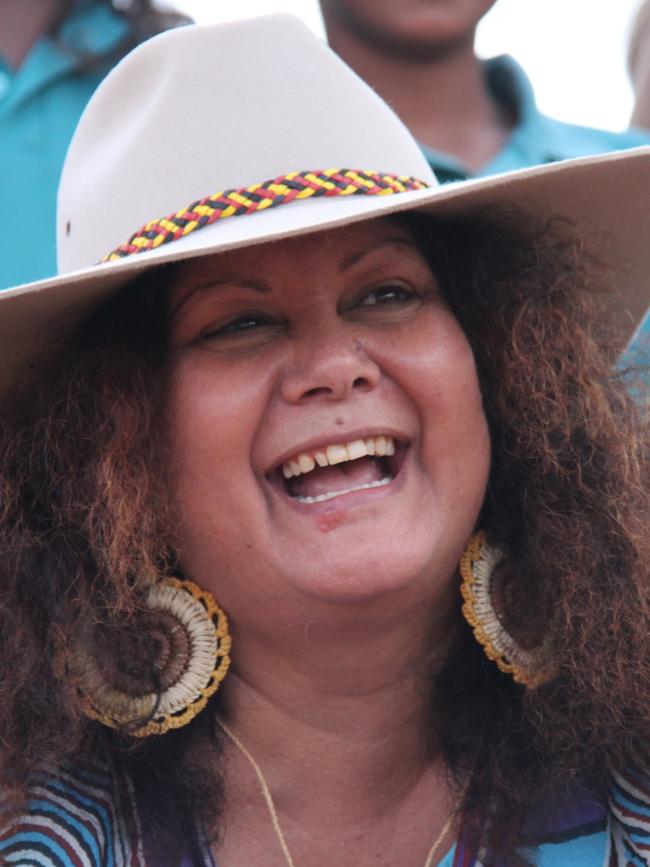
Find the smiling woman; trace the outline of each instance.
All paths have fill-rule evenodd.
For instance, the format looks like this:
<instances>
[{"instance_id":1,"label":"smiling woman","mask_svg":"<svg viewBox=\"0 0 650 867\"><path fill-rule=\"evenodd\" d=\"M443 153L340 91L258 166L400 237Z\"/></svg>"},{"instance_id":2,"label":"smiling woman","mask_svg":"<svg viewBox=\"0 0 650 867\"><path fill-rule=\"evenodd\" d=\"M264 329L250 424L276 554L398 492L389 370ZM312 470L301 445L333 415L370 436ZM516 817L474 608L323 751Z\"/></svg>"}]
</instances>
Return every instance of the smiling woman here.
<instances>
[{"instance_id":1,"label":"smiling woman","mask_svg":"<svg viewBox=\"0 0 650 867\"><path fill-rule=\"evenodd\" d=\"M273 599L287 597L275 620L288 629L300 617L304 601L297 591L329 601L366 597L402 589L403 584L419 580L430 595L433 568L447 577L474 525L483 496L489 460L489 446L472 352L426 261L407 228L389 220L360 223L331 232L203 258L178 267L171 285L172 308L168 422L187 571L220 596L227 611L242 606L242 617L261 616ZM251 574L242 574L240 552L247 545L251 558ZM221 563L218 577L211 566L217 556ZM369 439L376 456L365 457ZM327 531L336 528L336 542Z\"/></svg>"},{"instance_id":2,"label":"smiling woman","mask_svg":"<svg viewBox=\"0 0 650 867\"><path fill-rule=\"evenodd\" d=\"M645 227L649 152L613 155L440 189L410 136L381 101L296 21L281 17L213 28L189 28L153 40L124 61L96 95L71 148L60 196L60 277L1 295L0 343L4 351L0 485L0 651L5 665L0 706L2 813L0 856L7 864L262 867L488 865L643 865L648 756L648 428L614 359L622 337L647 304ZM607 261L595 260L586 250L594 229L610 235ZM250 127L274 110L268 136ZM184 60L205 58L200 79ZM236 63L244 49L256 64Z\"/></svg>"}]
</instances>

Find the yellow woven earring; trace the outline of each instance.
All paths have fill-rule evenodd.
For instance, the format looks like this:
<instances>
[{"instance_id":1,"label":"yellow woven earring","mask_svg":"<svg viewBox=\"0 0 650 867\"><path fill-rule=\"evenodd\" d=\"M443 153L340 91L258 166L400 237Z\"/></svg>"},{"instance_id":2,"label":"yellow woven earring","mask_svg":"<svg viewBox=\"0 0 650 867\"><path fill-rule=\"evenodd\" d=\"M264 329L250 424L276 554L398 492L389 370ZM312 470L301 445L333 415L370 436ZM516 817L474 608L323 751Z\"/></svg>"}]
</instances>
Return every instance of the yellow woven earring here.
<instances>
[{"instance_id":1,"label":"yellow woven earring","mask_svg":"<svg viewBox=\"0 0 650 867\"><path fill-rule=\"evenodd\" d=\"M92 644L85 635L73 642L65 654L64 670L58 674L75 688L83 713L109 727L126 728L129 734L139 737L162 734L185 725L204 709L209 698L216 692L228 671L231 643L227 618L210 593L201 589L191 581L169 577L149 588L144 614L137 627L146 631L149 644L157 649L155 658L144 662L154 674L158 689L154 691L151 678L143 680L135 674L127 659L109 665L90 651Z\"/></svg>"},{"instance_id":2,"label":"yellow woven earring","mask_svg":"<svg viewBox=\"0 0 650 867\"><path fill-rule=\"evenodd\" d=\"M488 543L484 531L471 537L467 546L461 557L459 569L462 578L461 591L463 599L462 612L466 620L472 628L474 635L489 659L495 663L501 671L511 675L516 682L534 688L549 680L552 674L547 662L549 649L546 644L532 652L521 648L501 623L492 603L490 589L492 573L503 558L503 552Z\"/></svg>"}]
</instances>

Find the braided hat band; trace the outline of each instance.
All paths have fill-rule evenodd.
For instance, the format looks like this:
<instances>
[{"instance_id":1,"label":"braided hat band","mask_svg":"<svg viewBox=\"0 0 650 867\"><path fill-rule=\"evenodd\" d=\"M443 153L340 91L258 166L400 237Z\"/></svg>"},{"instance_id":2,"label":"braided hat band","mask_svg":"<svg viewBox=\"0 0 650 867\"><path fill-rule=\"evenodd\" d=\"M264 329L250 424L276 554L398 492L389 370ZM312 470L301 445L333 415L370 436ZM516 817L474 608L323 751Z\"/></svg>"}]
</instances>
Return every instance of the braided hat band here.
<instances>
[{"instance_id":1,"label":"braided hat band","mask_svg":"<svg viewBox=\"0 0 650 867\"><path fill-rule=\"evenodd\" d=\"M102 262L115 260L156 248L186 236L221 219L248 214L289 203L296 199L358 195L371 195L382 196L429 188L430 184L409 176L377 173L373 171L332 168L320 171L293 172L271 180L245 187L219 192L198 201L166 217L150 221L133 234L127 241L102 258Z\"/></svg>"}]
</instances>

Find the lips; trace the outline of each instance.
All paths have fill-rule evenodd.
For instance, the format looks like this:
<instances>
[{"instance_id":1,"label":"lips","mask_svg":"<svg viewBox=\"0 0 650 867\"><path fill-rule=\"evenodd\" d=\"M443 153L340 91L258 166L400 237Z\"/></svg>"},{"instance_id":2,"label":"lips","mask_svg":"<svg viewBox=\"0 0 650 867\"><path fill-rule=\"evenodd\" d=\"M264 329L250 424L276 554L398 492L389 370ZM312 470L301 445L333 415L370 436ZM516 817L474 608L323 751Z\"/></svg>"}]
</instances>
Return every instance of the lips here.
<instances>
[{"instance_id":1,"label":"lips","mask_svg":"<svg viewBox=\"0 0 650 867\"><path fill-rule=\"evenodd\" d=\"M293 500L305 504L323 502L345 494L388 486L398 474L402 464L406 445L388 434L354 439L348 442L332 443L300 451L281 463L273 473L275 480Z\"/></svg>"}]
</instances>

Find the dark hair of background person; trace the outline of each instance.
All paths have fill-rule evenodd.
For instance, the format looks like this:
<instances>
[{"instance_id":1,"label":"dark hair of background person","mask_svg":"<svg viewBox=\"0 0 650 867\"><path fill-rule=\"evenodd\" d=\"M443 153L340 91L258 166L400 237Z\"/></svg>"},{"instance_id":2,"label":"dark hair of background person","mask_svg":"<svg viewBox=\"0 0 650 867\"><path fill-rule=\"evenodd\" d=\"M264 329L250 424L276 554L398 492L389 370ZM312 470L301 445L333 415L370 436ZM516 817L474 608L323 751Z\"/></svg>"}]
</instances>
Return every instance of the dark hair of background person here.
<instances>
[{"instance_id":1,"label":"dark hair of background person","mask_svg":"<svg viewBox=\"0 0 650 867\"><path fill-rule=\"evenodd\" d=\"M531 815L583 792L603 802L614 771L636 763L649 766L650 621L649 442L647 421L630 395L623 372L612 367L604 269L581 250L581 241L564 222L532 228L529 218L516 214L488 220L479 215L441 219L406 217L474 350L494 452L481 524L507 555L498 582L504 618L517 639L529 648L550 635L554 678L536 690L525 690L487 660L458 611L455 637L444 666L436 676L422 672L431 697L428 727L432 751L441 748L463 800L466 831L509 865L526 863L519 847L536 842L527 823ZM178 556L167 483L163 412L168 331L165 276L170 265L153 271L115 296L77 329L64 348L65 364L48 364L29 390L4 401L0 418L0 657L4 661L0 698L1 784L18 802L31 768L87 758L106 762L116 775L128 775L136 790L153 863L176 865L182 853L197 853L196 822L215 829L223 793L216 758L221 745L213 722L220 696L188 727L142 743L87 720L53 674L58 641L80 623L95 622L97 651L134 660L149 679L147 638L136 629L145 578L174 569Z\"/></svg>"}]
</instances>

